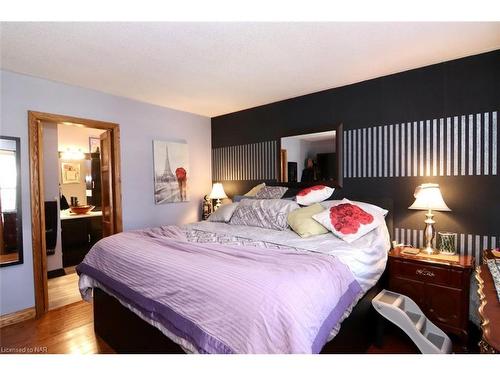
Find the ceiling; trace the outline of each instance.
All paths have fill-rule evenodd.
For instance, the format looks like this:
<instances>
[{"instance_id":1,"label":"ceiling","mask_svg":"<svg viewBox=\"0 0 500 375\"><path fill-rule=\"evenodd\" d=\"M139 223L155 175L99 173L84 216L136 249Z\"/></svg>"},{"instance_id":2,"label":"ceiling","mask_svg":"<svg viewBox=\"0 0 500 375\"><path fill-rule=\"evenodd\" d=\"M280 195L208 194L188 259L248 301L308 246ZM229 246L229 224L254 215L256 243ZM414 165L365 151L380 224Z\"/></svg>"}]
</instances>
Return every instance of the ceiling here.
<instances>
[{"instance_id":1,"label":"ceiling","mask_svg":"<svg viewBox=\"0 0 500 375\"><path fill-rule=\"evenodd\" d=\"M376 77L500 48L500 23L252 23L35 23L5 23L1 23L1 69L35 76L211 117Z\"/></svg>"}]
</instances>

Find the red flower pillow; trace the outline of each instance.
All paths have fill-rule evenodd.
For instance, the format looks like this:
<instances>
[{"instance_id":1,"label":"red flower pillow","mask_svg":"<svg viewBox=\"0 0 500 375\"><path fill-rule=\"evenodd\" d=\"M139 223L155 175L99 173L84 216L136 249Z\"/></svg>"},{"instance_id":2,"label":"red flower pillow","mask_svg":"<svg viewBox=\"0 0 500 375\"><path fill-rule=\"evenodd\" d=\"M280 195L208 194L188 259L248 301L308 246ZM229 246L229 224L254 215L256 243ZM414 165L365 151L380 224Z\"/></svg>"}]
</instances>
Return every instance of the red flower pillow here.
<instances>
[{"instance_id":1,"label":"red flower pillow","mask_svg":"<svg viewBox=\"0 0 500 375\"><path fill-rule=\"evenodd\" d=\"M384 220L384 216L380 211L366 207L362 208L358 205L346 199L345 199L333 205L328 209L318 214L313 215L313 219L317 221L322 225L331 231L335 235L349 243L355 241L380 225Z\"/></svg>"},{"instance_id":2,"label":"red flower pillow","mask_svg":"<svg viewBox=\"0 0 500 375\"><path fill-rule=\"evenodd\" d=\"M317 203L321 202L329 198L333 193L334 189L327 186L321 185L314 185L316 186L309 187L302 190L297 193L296 198L297 203L304 206L308 206Z\"/></svg>"}]
</instances>

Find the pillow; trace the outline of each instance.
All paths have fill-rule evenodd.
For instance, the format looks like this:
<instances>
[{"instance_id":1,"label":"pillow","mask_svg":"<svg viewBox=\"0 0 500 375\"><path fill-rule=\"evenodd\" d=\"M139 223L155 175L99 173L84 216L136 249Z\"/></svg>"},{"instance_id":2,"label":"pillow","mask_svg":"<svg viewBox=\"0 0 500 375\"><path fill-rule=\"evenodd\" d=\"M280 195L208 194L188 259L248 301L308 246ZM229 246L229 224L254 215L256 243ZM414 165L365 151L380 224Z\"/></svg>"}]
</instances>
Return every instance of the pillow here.
<instances>
[{"instance_id":1,"label":"pillow","mask_svg":"<svg viewBox=\"0 0 500 375\"><path fill-rule=\"evenodd\" d=\"M313 215L313 219L317 221L338 237L347 242L350 243L360 238L384 222L384 216L379 207L375 209L366 205L362 207L358 203L352 202L346 199L344 199L336 204L332 204L330 208L320 213Z\"/></svg>"},{"instance_id":2,"label":"pillow","mask_svg":"<svg viewBox=\"0 0 500 375\"><path fill-rule=\"evenodd\" d=\"M280 186L266 186L259 190L259 191L255 196L255 198L260 199L279 199L283 197L283 196L286 192L288 188Z\"/></svg>"},{"instance_id":3,"label":"pillow","mask_svg":"<svg viewBox=\"0 0 500 375\"><path fill-rule=\"evenodd\" d=\"M329 198L333 193L335 189L327 186L321 185L314 185L316 186L309 187L302 190L297 193L296 198L297 203L304 206L308 206L312 204L321 202Z\"/></svg>"},{"instance_id":4,"label":"pillow","mask_svg":"<svg viewBox=\"0 0 500 375\"><path fill-rule=\"evenodd\" d=\"M252 188L250 191L245 194L244 195L244 196L251 197L255 196L262 188L266 186L265 183L261 183Z\"/></svg>"},{"instance_id":5,"label":"pillow","mask_svg":"<svg viewBox=\"0 0 500 375\"><path fill-rule=\"evenodd\" d=\"M312 218L312 216L321 212L326 211L324 207L317 203L316 203L307 207L300 208L293 211L288 215L288 223L294 232L300 236L304 238L317 235L329 233L327 229Z\"/></svg>"},{"instance_id":6,"label":"pillow","mask_svg":"<svg viewBox=\"0 0 500 375\"><path fill-rule=\"evenodd\" d=\"M288 214L299 207L294 201L275 199L245 199L240 201L230 220L229 224L234 225L244 225L279 230L284 230L288 227L287 220Z\"/></svg>"},{"instance_id":7,"label":"pillow","mask_svg":"<svg viewBox=\"0 0 500 375\"><path fill-rule=\"evenodd\" d=\"M223 205L233 203L232 199L228 198L224 198L222 199L221 200L221 205Z\"/></svg>"},{"instance_id":8,"label":"pillow","mask_svg":"<svg viewBox=\"0 0 500 375\"><path fill-rule=\"evenodd\" d=\"M209 216L208 221L213 222L229 222L235 210L238 205L238 203L228 203L230 204L225 204L221 205L218 209Z\"/></svg>"},{"instance_id":9,"label":"pillow","mask_svg":"<svg viewBox=\"0 0 500 375\"><path fill-rule=\"evenodd\" d=\"M234 196L233 197L233 202L239 202L244 199L255 199L255 197L253 196L240 195L236 195Z\"/></svg>"},{"instance_id":10,"label":"pillow","mask_svg":"<svg viewBox=\"0 0 500 375\"><path fill-rule=\"evenodd\" d=\"M385 217L389 211L385 209L375 205L369 203L357 201L351 201L352 203L357 205L361 207L364 211L371 210L376 210L378 211ZM342 202L341 200L329 200L331 201L327 201L321 202L321 204L324 208L328 209L333 205L338 204ZM343 198L346 200L348 199Z\"/></svg>"}]
</instances>

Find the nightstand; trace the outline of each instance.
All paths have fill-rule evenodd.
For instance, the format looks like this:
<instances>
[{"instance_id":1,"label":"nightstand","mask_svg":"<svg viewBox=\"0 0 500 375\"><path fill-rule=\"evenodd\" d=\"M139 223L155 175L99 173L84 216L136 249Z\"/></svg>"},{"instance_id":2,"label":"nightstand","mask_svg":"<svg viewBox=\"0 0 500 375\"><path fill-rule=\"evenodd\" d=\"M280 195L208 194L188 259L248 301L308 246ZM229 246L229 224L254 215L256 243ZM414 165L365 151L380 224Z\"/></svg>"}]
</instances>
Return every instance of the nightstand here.
<instances>
[{"instance_id":1,"label":"nightstand","mask_svg":"<svg viewBox=\"0 0 500 375\"><path fill-rule=\"evenodd\" d=\"M415 301L429 319L447 333L455 335L459 337L463 345L466 345L468 338L469 301L470 278L473 268L474 258L469 256L455 255L429 255L422 253L415 255L409 255L402 252L405 248L394 248L389 253L388 267L389 279L389 290L406 295Z\"/></svg>"}]
</instances>

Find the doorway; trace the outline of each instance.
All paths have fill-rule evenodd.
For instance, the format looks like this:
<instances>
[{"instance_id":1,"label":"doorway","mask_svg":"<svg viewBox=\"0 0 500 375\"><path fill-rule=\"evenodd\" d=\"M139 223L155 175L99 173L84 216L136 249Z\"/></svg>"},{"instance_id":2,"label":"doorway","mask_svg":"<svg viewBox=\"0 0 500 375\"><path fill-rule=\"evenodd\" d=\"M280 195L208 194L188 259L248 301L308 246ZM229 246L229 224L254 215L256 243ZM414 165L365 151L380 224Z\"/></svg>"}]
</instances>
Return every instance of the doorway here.
<instances>
[{"instance_id":1,"label":"doorway","mask_svg":"<svg viewBox=\"0 0 500 375\"><path fill-rule=\"evenodd\" d=\"M36 316L39 317L49 310L49 303L48 286L47 249L51 250L52 245L47 246L47 241L58 237L51 229L54 220L49 211L55 207L48 208L45 189L62 181L70 184L74 178L75 185L69 185L65 192L71 200L70 211L59 211L62 205L58 199L63 196L60 189L56 200L56 217L62 219L64 215L66 227L68 233L74 225L73 219L82 221L86 225L77 225L82 234L88 223L88 238L94 240L114 234L122 231L121 197L119 124L52 114L29 111L29 136L32 224L33 259ZM49 125L55 125L61 129L68 130L70 126L74 129L86 130L95 129L97 135L93 140L98 149L99 179L99 186L95 185L97 176L87 175L81 176L80 163L72 162L59 163L56 169L56 177L48 177L52 181L45 181L44 168L46 162L44 156L44 146L49 146ZM78 263L89 248L85 248L85 244L72 244L65 256L66 265L74 261ZM86 204L93 205L97 202L101 205L100 211L94 211L92 217L80 216L72 207L81 208ZM68 154L84 154L83 158L91 160L97 154L91 152L92 146L89 141L89 152L85 153L80 150L68 150ZM99 237L94 237L92 230L97 219L99 226ZM78 181L84 183L84 194L78 197ZM61 159L70 159L75 156L64 156L59 153ZM74 242L75 236L66 237ZM68 199L61 199L62 204ZM88 247L93 244L90 239ZM79 237L87 237L87 233ZM51 264L55 260L51 257Z\"/></svg>"}]
</instances>

